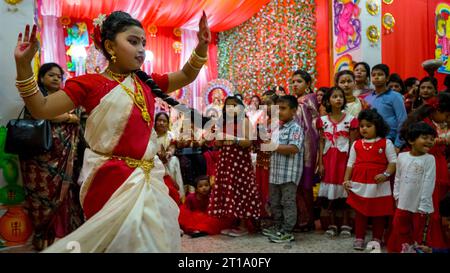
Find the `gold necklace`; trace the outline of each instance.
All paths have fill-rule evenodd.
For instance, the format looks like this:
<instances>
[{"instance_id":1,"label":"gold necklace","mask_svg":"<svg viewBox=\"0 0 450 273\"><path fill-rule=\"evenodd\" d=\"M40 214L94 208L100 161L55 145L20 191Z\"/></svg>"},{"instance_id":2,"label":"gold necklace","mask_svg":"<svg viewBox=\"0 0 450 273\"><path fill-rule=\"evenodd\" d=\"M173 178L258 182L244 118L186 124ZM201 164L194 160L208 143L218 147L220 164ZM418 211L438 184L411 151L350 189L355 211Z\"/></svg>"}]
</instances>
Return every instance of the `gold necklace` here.
<instances>
[{"instance_id":1,"label":"gold necklace","mask_svg":"<svg viewBox=\"0 0 450 273\"><path fill-rule=\"evenodd\" d=\"M131 73L120 74L122 73L116 73L112 71L108 68L107 67L106 71L109 76L113 78L115 77L116 78L123 79L129 76Z\"/></svg>"},{"instance_id":2,"label":"gold necklace","mask_svg":"<svg viewBox=\"0 0 450 273\"><path fill-rule=\"evenodd\" d=\"M135 93L129 88L122 83L118 78L111 74L109 75L120 84L120 85L127 93L132 99L135 105L140 109L142 118L147 122L148 126L150 126L151 118L147 108L145 99L143 94L143 90L142 87L136 79L134 74L132 74L132 78L137 88L137 92Z\"/></svg>"}]
</instances>

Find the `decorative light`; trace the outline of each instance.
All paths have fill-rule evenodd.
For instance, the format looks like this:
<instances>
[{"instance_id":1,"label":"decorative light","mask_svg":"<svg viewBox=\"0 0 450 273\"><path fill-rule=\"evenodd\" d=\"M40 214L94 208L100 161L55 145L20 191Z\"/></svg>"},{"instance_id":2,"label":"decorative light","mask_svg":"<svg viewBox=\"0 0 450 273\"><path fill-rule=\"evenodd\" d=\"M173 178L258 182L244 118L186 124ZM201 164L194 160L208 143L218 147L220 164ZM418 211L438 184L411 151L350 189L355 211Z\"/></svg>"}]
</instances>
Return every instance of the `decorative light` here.
<instances>
[{"instance_id":1,"label":"decorative light","mask_svg":"<svg viewBox=\"0 0 450 273\"><path fill-rule=\"evenodd\" d=\"M154 55L152 51L148 50L146 50L145 53L145 62L153 62L154 58Z\"/></svg>"}]
</instances>

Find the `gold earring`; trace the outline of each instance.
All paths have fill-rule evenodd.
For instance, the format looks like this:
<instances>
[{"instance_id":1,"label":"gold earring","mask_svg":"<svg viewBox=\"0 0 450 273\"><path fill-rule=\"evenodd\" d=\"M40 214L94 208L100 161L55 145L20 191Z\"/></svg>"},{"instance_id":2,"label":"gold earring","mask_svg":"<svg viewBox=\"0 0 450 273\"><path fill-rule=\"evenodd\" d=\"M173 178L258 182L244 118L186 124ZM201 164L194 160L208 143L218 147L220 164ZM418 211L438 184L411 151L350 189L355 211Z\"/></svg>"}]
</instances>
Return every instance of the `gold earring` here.
<instances>
[{"instance_id":1,"label":"gold earring","mask_svg":"<svg viewBox=\"0 0 450 273\"><path fill-rule=\"evenodd\" d=\"M111 56L111 61L114 63L116 63L117 57L114 55Z\"/></svg>"}]
</instances>

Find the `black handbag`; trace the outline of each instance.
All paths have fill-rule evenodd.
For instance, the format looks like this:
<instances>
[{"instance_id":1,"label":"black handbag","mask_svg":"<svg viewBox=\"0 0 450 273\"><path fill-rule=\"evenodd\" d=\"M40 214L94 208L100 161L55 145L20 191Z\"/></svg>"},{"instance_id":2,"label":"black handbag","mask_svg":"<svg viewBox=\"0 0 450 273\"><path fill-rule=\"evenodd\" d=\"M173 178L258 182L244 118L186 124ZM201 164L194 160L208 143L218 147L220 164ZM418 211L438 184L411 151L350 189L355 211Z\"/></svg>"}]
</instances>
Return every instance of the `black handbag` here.
<instances>
[{"instance_id":1,"label":"black handbag","mask_svg":"<svg viewBox=\"0 0 450 273\"><path fill-rule=\"evenodd\" d=\"M49 151L52 147L52 141L51 122L47 120L40 120L20 118L25 109L25 106L20 113L18 118L10 120L7 125L7 134L5 144L5 152L15 154L26 156L32 156L41 154Z\"/></svg>"}]
</instances>

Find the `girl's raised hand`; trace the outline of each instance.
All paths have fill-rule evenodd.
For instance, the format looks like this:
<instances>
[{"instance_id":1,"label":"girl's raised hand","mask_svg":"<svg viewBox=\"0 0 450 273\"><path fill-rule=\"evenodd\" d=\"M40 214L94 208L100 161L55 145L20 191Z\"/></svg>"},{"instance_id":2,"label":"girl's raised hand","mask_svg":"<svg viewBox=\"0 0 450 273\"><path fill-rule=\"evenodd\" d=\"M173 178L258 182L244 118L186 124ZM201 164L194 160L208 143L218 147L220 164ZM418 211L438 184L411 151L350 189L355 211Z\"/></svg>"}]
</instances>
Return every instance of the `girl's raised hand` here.
<instances>
[{"instance_id":1,"label":"girl's raised hand","mask_svg":"<svg viewBox=\"0 0 450 273\"><path fill-rule=\"evenodd\" d=\"M36 38L36 34L37 26L33 24L32 30L30 35L30 27L28 24L25 29L25 34L19 33L18 38L17 44L14 53L16 63L24 63L29 64L32 60L39 48L38 42Z\"/></svg>"},{"instance_id":2,"label":"girl's raised hand","mask_svg":"<svg viewBox=\"0 0 450 273\"><path fill-rule=\"evenodd\" d=\"M207 46L211 41L211 36L210 29L208 25L206 13L203 10L203 14L200 20L199 25L198 39L200 44L205 45Z\"/></svg>"}]
</instances>

